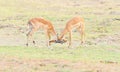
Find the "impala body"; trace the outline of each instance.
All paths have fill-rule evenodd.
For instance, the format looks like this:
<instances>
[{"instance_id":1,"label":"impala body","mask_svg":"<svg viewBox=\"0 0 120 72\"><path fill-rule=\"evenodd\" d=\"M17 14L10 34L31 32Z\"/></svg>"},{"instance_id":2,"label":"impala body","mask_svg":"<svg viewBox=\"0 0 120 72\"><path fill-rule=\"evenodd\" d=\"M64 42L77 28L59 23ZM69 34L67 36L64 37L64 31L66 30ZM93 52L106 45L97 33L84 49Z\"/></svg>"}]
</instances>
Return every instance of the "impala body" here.
<instances>
[{"instance_id":1,"label":"impala body","mask_svg":"<svg viewBox=\"0 0 120 72\"><path fill-rule=\"evenodd\" d=\"M29 45L29 41L31 41L31 38L34 45L35 43L35 42L32 36L33 36L34 33L40 29L43 29L45 31L46 37L47 46L51 45L50 44L51 35L56 37L56 40L58 38L53 26L51 22L42 18L34 18L28 21L29 28L29 31L27 35L27 45L26 43L27 47Z\"/></svg>"},{"instance_id":2,"label":"impala body","mask_svg":"<svg viewBox=\"0 0 120 72\"><path fill-rule=\"evenodd\" d=\"M77 29L81 35L81 43L84 43L85 41L85 30L84 32L85 28L84 19L80 17L75 17L73 18L67 22L65 28L64 29L61 33L57 41L55 42L63 43L67 41L63 39L64 35L67 35L65 34L69 33L69 43L68 48L71 47L72 40L71 35L72 37L72 29Z\"/></svg>"}]
</instances>

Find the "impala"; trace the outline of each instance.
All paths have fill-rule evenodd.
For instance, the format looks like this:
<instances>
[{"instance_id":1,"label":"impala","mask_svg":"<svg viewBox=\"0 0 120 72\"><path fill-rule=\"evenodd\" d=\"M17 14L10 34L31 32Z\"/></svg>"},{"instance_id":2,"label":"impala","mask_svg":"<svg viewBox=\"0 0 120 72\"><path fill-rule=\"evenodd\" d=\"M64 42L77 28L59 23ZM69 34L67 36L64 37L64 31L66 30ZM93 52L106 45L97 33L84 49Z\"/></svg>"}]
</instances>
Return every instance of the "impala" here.
<instances>
[{"instance_id":1,"label":"impala","mask_svg":"<svg viewBox=\"0 0 120 72\"><path fill-rule=\"evenodd\" d=\"M85 31L84 19L80 17L75 17L73 18L67 22L67 23L64 29L61 33L57 41L54 42L59 43L63 43L67 41L63 39L64 35L68 33L69 33L69 43L68 48L71 47L72 40L71 35L72 37L72 29L75 29L76 28L79 32L81 35L81 43L84 43L85 39L84 41L85 37L85 33L84 29Z\"/></svg>"},{"instance_id":2,"label":"impala","mask_svg":"<svg viewBox=\"0 0 120 72\"><path fill-rule=\"evenodd\" d=\"M49 46L51 41L50 42L51 36L51 35L56 37L57 40L58 37L51 22L42 18L34 18L28 21L29 28L29 31L27 35L27 41L26 45L28 46L29 45L29 41L32 39L33 44L35 44L35 42L32 36L33 36L34 33L40 29L43 29L45 31L46 37L47 41L46 39L47 43L47 46Z\"/></svg>"}]
</instances>

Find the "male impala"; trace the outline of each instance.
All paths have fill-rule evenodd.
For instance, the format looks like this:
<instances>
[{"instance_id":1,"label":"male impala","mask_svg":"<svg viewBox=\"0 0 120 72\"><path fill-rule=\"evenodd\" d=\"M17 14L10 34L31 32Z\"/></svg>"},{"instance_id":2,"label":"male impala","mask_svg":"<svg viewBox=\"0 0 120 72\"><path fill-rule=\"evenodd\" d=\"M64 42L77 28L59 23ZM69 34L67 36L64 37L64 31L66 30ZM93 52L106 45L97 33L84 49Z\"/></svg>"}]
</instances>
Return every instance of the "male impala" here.
<instances>
[{"instance_id":1,"label":"male impala","mask_svg":"<svg viewBox=\"0 0 120 72\"><path fill-rule=\"evenodd\" d=\"M51 35L55 36L57 40L57 38L58 38L53 26L51 22L42 18L34 18L28 21L29 28L29 31L27 35L27 44L26 44L28 47L29 41L32 37L32 40L33 44L35 44L35 41L33 40L32 36L35 32L41 28L42 29L45 31L47 39L47 46L51 45L50 44L50 41L49 41L51 37Z\"/></svg>"},{"instance_id":2,"label":"male impala","mask_svg":"<svg viewBox=\"0 0 120 72\"><path fill-rule=\"evenodd\" d=\"M60 35L57 41L54 42L60 42L58 43L65 42L65 40L63 38L65 34L69 33L69 44L68 48L71 47L71 40L72 42L71 37L72 33L72 29L76 28L80 33L81 35L81 43L84 43L85 34L84 29L85 31L84 19L80 17L75 17L73 18L69 21L67 22L66 26Z\"/></svg>"}]
</instances>

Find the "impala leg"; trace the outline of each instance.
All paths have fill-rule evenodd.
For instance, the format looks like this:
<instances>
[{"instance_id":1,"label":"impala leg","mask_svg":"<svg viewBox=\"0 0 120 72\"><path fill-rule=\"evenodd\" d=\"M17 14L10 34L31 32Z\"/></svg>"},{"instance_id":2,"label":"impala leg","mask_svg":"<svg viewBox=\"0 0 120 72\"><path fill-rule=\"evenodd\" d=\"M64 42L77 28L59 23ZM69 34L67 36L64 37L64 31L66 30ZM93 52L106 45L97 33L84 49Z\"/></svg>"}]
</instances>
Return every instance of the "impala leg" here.
<instances>
[{"instance_id":1,"label":"impala leg","mask_svg":"<svg viewBox=\"0 0 120 72\"><path fill-rule=\"evenodd\" d=\"M50 32L48 31L46 31L46 39L47 47L51 46L50 45L49 39L50 40L51 39L50 34Z\"/></svg>"},{"instance_id":2,"label":"impala leg","mask_svg":"<svg viewBox=\"0 0 120 72\"><path fill-rule=\"evenodd\" d=\"M81 43L82 45L85 41L85 35L84 28L80 27L79 26L78 30L81 35Z\"/></svg>"},{"instance_id":3,"label":"impala leg","mask_svg":"<svg viewBox=\"0 0 120 72\"><path fill-rule=\"evenodd\" d=\"M27 33L26 37L27 35L27 41L26 46L30 45L29 44L31 35L30 36L31 30Z\"/></svg>"},{"instance_id":4,"label":"impala leg","mask_svg":"<svg viewBox=\"0 0 120 72\"><path fill-rule=\"evenodd\" d=\"M33 33L37 30L33 29L29 31L27 35L27 41L26 46L28 46L30 41L31 41L31 38L33 43L35 46L35 42L33 38Z\"/></svg>"},{"instance_id":5,"label":"impala leg","mask_svg":"<svg viewBox=\"0 0 120 72\"><path fill-rule=\"evenodd\" d=\"M84 25L82 29L81 27L81 43L85 43L85 32Z\"/></svg>"},{"instance_id":6,"label":"impala leg","mask_svg":"<svg viewBox=\"0 0 120 72\"><path fill-rule=\"evenodd\" d=\"M29 36L27 34L27 41L26 46L30 45L29 44Z\"/></svg>"},{"instance_id":7,"label":"impala leg","mask_svg":"<svg viewBox=\"0 0 120 72\"><path fill-rule=\"evenodd\" d=\"M50 47L50 41L51 37L49 32L47 32L48 38L48 44Z\"/></svg>"},{"instance_id":8,"label":"impala leg","mask_svg":"<svg viewBox=\"0 0 120 72\"><path fill-rule=\"evenodd\" d=\"M85 35L84 31L81 31L81 43L83 44L85 41Z\"/></svg>"},{"instance_id":9,"label":"impala leg","mask_svg":"<svg viewBox=\"0 0 120 72\"><path fill-rule=\"evenodd\" d=\"M72 41L71 38L71 34L72 36L71 31L69 31L69 43L68 48L72 47L71 46Z\"/></svg>"}]
</instances>

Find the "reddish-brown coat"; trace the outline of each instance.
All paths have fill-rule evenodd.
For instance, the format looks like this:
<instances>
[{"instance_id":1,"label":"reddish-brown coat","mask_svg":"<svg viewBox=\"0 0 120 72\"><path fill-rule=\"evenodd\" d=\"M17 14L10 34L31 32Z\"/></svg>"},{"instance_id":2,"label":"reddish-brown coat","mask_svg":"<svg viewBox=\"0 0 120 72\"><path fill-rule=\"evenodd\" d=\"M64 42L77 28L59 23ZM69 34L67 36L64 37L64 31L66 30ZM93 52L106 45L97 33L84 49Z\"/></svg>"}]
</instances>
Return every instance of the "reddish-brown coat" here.
<instances>
[{"instance_id":1,"label":"reddish-brown coat","mask_svg":"<svg viewBox=\"0 0 120 72\"><path fill-rule=\"evenodd\" d=\"M56 36L57 39L57 35L51 22L42 18L34 18L28 21L29 28L29 31L27 35L27 46L29 41L29 40L32 36L34 33L35 32L40 29L46 30L45 31L47 38L47 46L51 45L50 44L49 39L50 41L51 36L50 38L50 35ZM35 43L35 41L33 40L34 45Z\"/></svg>"},{"instance_id":2,"label":"reddish-brown coat","mask_svg":"<svg viewBox=\"0 0 120 72\"><path fill-rule=\"evenodd\" d=\"M84 41L85 35L85 30L84 32L85 28L84 19L80 17L75 17L73 18L67 22L67 23L64 29L61 33L58 40L60 41L63 40L64 35L69 32L69 46L68 47L72 46L71 45L71 41L73 41L71 39L71 34L72 36L71 32L72 34L72 29L76 28L80 33L81 35L81 43L85 42Z\"/></svg>"}]
</instances>

